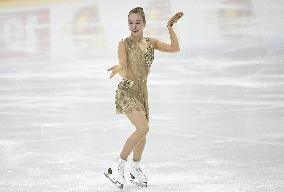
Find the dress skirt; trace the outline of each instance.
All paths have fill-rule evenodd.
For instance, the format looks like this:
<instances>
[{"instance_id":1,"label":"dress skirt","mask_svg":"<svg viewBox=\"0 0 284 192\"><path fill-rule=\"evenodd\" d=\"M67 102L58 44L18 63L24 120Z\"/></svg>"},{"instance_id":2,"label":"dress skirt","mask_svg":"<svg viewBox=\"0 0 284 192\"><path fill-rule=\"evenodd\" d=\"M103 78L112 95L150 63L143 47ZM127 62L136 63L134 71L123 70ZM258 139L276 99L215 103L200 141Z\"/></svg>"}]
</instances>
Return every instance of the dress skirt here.
<instances>
[{"instance_id":1,"label":"dress skirt","mask_svg":"<svg viewBox=\"0 0 284 192\"><path fill-rule=\"evenodd\" d=\"M118 85L116 92L115 99L116 113L119 114L124 114L132 112L133 110L137 110L139 111L143 110L145 112L147 120L148 118L148 112L144 109L148 109L148 106L144 106L140 100L139 102L139 98L136 97L138 91L133 87L137 87L133 85L135 82L131 80L124 78L123 78Z\"/></svg>"}]
</instances>

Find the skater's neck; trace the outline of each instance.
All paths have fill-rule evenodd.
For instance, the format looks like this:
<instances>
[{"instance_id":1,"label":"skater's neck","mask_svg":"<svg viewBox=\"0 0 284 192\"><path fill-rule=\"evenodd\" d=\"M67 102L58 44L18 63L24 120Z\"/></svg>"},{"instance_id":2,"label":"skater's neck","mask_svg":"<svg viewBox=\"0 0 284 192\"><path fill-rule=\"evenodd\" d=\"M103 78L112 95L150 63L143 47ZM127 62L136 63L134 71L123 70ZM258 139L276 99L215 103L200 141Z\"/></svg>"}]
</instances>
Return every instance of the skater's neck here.
<instances>
[{"instance_id":1,"label":"skater's neck","mask_svg":"<svg viewBox=\"0 0 284 192\"><path fill-rule=\"evenodd\" d=\"M131 33L130 38L131 39L136 42L141 42L143 38L143 35L137 36L133 36Z\"/></svg>"}]
</instances>

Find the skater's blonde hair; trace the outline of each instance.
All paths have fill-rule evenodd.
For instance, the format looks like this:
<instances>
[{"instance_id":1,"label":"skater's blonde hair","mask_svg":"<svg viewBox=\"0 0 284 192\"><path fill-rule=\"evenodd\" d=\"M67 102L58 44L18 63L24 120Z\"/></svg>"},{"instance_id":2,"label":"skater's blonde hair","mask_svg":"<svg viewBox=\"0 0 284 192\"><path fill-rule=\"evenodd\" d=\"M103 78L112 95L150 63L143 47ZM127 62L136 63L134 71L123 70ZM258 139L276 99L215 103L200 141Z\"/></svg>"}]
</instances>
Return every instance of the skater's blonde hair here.
<instances>
[{"instance_id":1,"label":"skater's blonde hair","mask_svg":"<svg viewBox=\"0 0 284 192\"><path fill-rule=\"evenodd\" d=\"M130 14L135 13L136 13L140 14L142 18L144 23L146 24L145 14L143 8L141 7L137 7L131 10L130 11L128 15L129 18Z\"/></svg>"}]
</instances>

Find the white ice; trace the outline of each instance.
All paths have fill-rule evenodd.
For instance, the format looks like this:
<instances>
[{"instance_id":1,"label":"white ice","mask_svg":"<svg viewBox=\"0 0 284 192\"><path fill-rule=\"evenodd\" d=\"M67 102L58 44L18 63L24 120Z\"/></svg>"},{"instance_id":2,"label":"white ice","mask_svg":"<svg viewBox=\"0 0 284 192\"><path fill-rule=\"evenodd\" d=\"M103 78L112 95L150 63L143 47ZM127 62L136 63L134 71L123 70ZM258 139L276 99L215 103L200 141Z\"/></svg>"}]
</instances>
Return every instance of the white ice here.
<instances>
[{"instance_id":1,"label":"white ice","mask_svg":"<svg viewBox=\"0 0 284 192\"><path fill-rule=\"evenodd\" d=\"M142 162L142 168L149 178L148 189L141 189L128 182L123 191L176 192L279 192L284 191L284 3L280 0L204 0L200 1L188 0L105 1L77 0L73 1L61 0L46 1L26 0L2 0L0 4L0 192L101 192L120 191L104 177L103 173L119 154L126 138L135 130L124 115L116 115L114 101L115 90L120 77L116 76L111 80L106 69L117 63L117 46L119 41L129 35L127 24L127 15L129 10L137 6L145 7L147 23L145 36L153 37L170 43L166 26L167 19L177 11L183 10L184 16L175 27L180 43L181 51L177 53L162 53L157 51L148 81L150 109L150 130Z\"/></svg>"}]
</instances>

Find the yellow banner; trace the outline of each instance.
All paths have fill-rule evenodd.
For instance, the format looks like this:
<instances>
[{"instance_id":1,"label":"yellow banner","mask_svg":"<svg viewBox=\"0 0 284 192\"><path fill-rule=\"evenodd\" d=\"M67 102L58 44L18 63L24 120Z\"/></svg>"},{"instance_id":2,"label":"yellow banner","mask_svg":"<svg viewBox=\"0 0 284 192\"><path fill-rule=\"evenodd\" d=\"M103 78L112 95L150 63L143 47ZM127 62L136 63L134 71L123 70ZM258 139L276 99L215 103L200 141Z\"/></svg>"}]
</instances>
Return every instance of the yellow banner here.
<instances>
[{"instance_id":1,"label":"yellow banner","mask_svg":"<svg viewBox=\"0 0 284 192\"><path fill-rule=\"evenodd\" d=\"M39 5L47 5L60 2L64 2L69 4L73 4L74 3L79 2L79 0L68 1L64 0L0 0L0 7L7 7L22 6Z\"/></svg>"}]
</instances>

